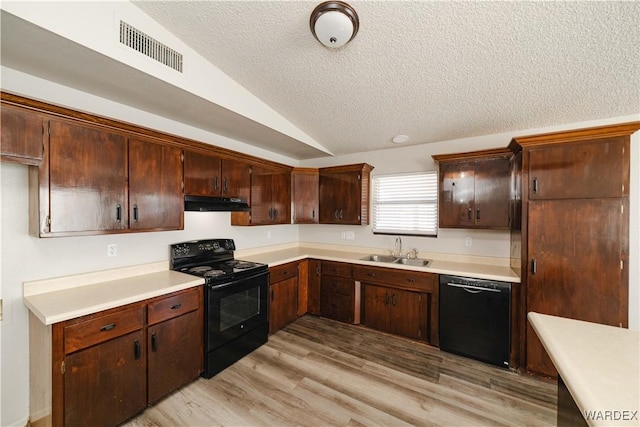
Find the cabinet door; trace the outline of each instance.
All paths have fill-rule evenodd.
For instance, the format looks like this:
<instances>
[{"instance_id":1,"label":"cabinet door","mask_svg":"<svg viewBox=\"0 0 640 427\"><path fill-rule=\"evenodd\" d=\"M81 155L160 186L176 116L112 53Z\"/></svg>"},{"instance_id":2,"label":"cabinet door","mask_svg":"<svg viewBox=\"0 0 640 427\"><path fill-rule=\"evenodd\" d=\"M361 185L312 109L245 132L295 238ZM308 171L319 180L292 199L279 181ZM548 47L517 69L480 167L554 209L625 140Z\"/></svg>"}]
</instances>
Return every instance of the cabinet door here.
<instances>
[{"instance_id":1,"label":"cabinet door","mask_svg":"<svg viewBox=\"0 0 640 427\"><path fill-rule=\"evenodd\" d=\"M293 222L297 224L314 224L319 222L319 176L317 171L305 171L299 172L294 170L292 177Z\"/></svg>"},{"instance_id":2,"label":"cabinet door","mask_svg":"<svg viewBox=\"0 0 640 427\"><path fill-rule=\"evenodd\" d=\"M122 230L127 228L128 216L126 187L127 177L127 141L123 135L87 126L59 121L51 121L48 159L49 173L49 209L50 223L49 232L53 233Z\"/></svg>"},{"instance_id":3,"label":"cabinet door","mask_svg":"<svg viewBox=\"0 0 640 427\"><path fill-rule=\"evenodd\" d=\"M621 246L623 239L623 216L620 199L584 199L575 200L529 201L528 218L529 222L528 245L529 263L527 283L527 305L526 310L615 326L627 324L626 283L622 278L621 261L623 257ZM550 375L557 374L532 328L527 325L527 369Z\"/></svg>"},{"instance_id":4,"label":"cabinet door","mask_svg":"<svg viewBox=\"0 0 640 427\"><path fill-rule=\"evenodd\" d=\"M378 286L366 283L364 286L362 300L363 298L364 319L363 324L369 327L386 332L390 331L391 327L390 308L392 290L386 287Z\"/></svg>"},{"instance_id":5,"label":"cabinet door","mask_svg":"<svg viewBox=\"0 0 640 427\"><path fill-rule=\"evenodd\" d=\"M44 130L44 120L42 115L31 111L15 108L2 103L0 124L1 126L0 153L2 160L6 160L19 163L39 166L43 158Z\"/></svg>"},{"instance_id":6,"label":"cabinet door","mask_svg":"<svg viewBox=\"0 0 640 427\"><path fill-rule=\"evenodd\" d=\"M201 371L203 352L203 335L200 327L201 323L199 317L203 314L199 311L193 311L183 315L149 327L148 332L148 382L149 386L148 395L148 400L151 404L198 377Z\"/></svg>"},{"instance_id":7,"label":"cabinet door","mask_svg":"<svg viewBox=\"0 0 640 427\"><path fill-rule=\"evenodd\" d=\"M189 195L212 196L220 196L222 192L221 165L221 160L216 157L185 150L184 153L184 192Z\"/></svg>"},{"instance_id":8,"label":"cabinet door","mask_svg":"<svg viewBox=\"0 0 640 427\"><path fill-rule=\"evenodd\" d=\"M68 355L65 359L64 388L64 425L69 426L114 426L119 424L140 412L146 407L147 400L146 363L146 349L143 331L138 331Z\"/></svg>"},{"instance_id":9,"label":"cabinet door","mask_svg":"<svg viewBox=\"0 0 640 427\"><path fill-rule=\"evenodd\" d=\"M475 210L473 213L475 226L483 228L509 228L509 220L510 182L510 163L508 158L499 158L495 159L477 160L474 165L474 180Z\"/></svg>"},{"instance_id":10,"label":"cabinet door","mask_svg":"<svg viewBox=\"0 0 640 427\"><path fill-rule=\"evenodd\" d=\"M321 174L319 179L320 183L320 187L319 191L320 195L320 222L326 224L360 224L361 193L360 188L360 173L356 172L338 172L327 174Z\"/></svg>"},{"instance_id":11,"label":"cabinet door","mask_svg":"<svg viewBox=\"0 0 640 427\"><path fill-rule=\"evenodd\" d=\"M273 197L272 175L274 171L257 166L253 166L251 176L251 225L258 225L271 224L273 221L273 207L271 202Z\"/></svg>"},{"instance_id":12,"label":"cabinet door","mask_svg":"<svg viewBox=\"0 0 640 427\"><path fill-rule=\"evenodd\" d=\"M271 203L273 211L272 216L272 223L279 224L291 224L291 174L287 171L280 171L272 175L271 182L272 187L271 194Z\"/></svg>"},{"instance_id":13,"label":"cabinet door","mask_svg":"<svg viewBox=\"0 0 640 427\"><path fill-rule=\"evenodd\" d=\"M240 197L249 201L250 197L251 179L251 168L246 162L230 159L222 159L221 163L222 177L222 195L226 197Z\"/></svg>"},{"instance_id":14,"label":"cabinet door","mask_svg":"<svg viewBox=\"0 0 640 427\"><path fill-rule=\"evenodd\" d=\"M390 329L392 333L414 339L418 339L427 340L426 329L427 319L426 298L420 293L396 289L390 289L391 293L390 310Z\"/></svg>"},{"instance_id":15,"label":"cabinet door","mask_svg":"<svg viewBox=\"0 0 640 427\"><path fill-rule=\"evenodd\" d=\"M529 150L529 199L568 199L612 197L622 197L625 192L622 187L625 180L624 171L628 171L628 153L625 157L624 151L629 149L626 136L594 140L577 144L559 144L543 148Z\"/></svg>"},{"instance_id":16,"label":"cabinet door","mask_svg":"<svg viewBox=\"0 0 640 427\"><path fill-rule=\"evenodd\" d=\"M441 163L439 169L440 190L439 207L439 227L468 227L474 225L475 174L473 162L455 162L453 163Z\"/></svg>"},{"instance_id":17,"label":"cabinet door","mask_svg":"<svg viewBox=\"0 0 640 427\"><path fill-rule=\"evenodd\" d=\"M320 315L320 303L321 281L321 267L322 261L311 258L308 262L309 267L308 274L309 272L308 287L308 312L315 315Z\"/></svg>"},{"instance_id":18,"label":"cabinet door","mask_svg":"<svg viewBox=\"0 0 640 427\"><path fill-rule=\"evenodd\" d=\"M137 229L174 230L183 228L183 218L184 200L182 188L182 173L181 150L175 147L140 139L129 139L129 171L130 229Z\"/></svg>"},{"instance_id":19,"label":"cabinet door","mask_svg":"<svg viewBox=\"0 0 640 427\"><path fill-rule=\"evenodd\" d=\"M297 318L297 305L298 297L297 293L298 281L297 277L293 277L270 285L269 323L269 334L274 333Z\"/></svg>"}]
</instances>

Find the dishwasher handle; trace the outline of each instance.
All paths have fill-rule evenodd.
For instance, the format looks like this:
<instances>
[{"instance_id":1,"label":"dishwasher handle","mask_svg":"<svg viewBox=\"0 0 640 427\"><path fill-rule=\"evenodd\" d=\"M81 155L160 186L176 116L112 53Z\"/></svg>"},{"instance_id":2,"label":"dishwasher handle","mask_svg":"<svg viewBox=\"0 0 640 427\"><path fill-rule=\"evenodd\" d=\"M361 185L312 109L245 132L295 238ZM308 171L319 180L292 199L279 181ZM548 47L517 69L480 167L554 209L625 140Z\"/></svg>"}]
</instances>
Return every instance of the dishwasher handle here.
<instances>
[{"instance_id":1,"label":"dishwasher handle","mask_svg":"<svg viewBox=\"0 0 640 427\"><path fill-rule=\"evenodd\" d=\"M476 294L485 291L501 293L502 291L499 289L495 289L491 288L483 287L470 286L461 284L447 282L447 286L461 288L468 292Z\"/></svg>"}]
</instances>

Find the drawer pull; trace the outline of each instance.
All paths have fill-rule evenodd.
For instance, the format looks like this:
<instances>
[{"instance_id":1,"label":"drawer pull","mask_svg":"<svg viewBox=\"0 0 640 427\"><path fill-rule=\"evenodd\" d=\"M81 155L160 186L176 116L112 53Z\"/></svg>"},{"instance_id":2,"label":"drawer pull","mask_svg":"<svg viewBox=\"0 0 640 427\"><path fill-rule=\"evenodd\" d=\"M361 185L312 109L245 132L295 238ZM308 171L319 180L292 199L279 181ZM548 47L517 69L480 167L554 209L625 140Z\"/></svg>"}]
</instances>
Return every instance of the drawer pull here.
<instances>
[{"instance_id":1,"label":"drawer pull","mask_svg":"<svg viewBox=\"0 0 640 427\"><path fill-rule=\"evenodd\" d=\"M375 273L370 272L369 274L368 272L368 276L373 277L375 277Z\"/></svg>"},{"instance_id":2,"label":"drawer pull","mask_svg":"<svg viewBox=\"0 0 640 427\"><path fill-rule=\"evenodd\" d=\"M157 350L157 336L155 332L153 332L151 338L151 347L153 352L156 352Z\"/></svg>"},{"instance_id":3,"label":"drawer pull","mask_svg":"<svg viewBox=\"0 0 640 427\"><path fill-rule=\"evenodd\" d=\"M287 276L285 275L288 275L288 271L284 271L283 274L283 275Z\"/></svg>"},{"instance_id":4,"label":"drawer pull","mask_svg":"<svg viewBox=\"0 0 640 427\"><path fill-rule=\"evenodd\" d=\"M179 304L176 304L170 307L172 308L169 309L174 310L181 308L182 304L181 303L177 303Z\"/></svg>"},{"instance_id":5,"label":"drawer pull","mask_svg":"<svg viewBox=\"0 0 640 427\"><path fill-rule=\"evenodd\" d=\"M415 281L415 279L413 278L407 278L406 280L411 283L414 283Z\"/></svg>"},{"instance_id":6,"label":"drawer pull","mask_svg":"<svg viewBox=\"0 0 640 427\"><path fill-rule=\"evenodd\" d=\"M115 323L111 323L106 325L105 325L100 328L101 331L108 331L114 328L115 328L116 324Z\"/></svg>"},{"instance_id":7,"label":"drawer pull","mask_svg":"<svg viewBox=\"0 0 640 427\"><path fill-rule=\"evenodd\" d=\"M392 296L392 305L395 306L396 304L396 296L394 293Z\"/></svg>"},{"instance_id":8,"label":"drawer pull","mask_svg":"<svg viewBox=\"0 0 640 427\"><path fill-rule=\"evenodd\" d=\"M134 340L134 356L135 360L139 360L141 356L141 349L139 340L135 339L137 340Z\"/></svg>"},{"instance_id":9,"label":"drawer pull","mask_svg":"<svg viewBox=\"0 0 640 427\"><path fill-rule=\"evenodd\" d=\"M385 305L388 305L389 303L389 294L387 293L385 293Z\"/></svg>"}]
</instances>

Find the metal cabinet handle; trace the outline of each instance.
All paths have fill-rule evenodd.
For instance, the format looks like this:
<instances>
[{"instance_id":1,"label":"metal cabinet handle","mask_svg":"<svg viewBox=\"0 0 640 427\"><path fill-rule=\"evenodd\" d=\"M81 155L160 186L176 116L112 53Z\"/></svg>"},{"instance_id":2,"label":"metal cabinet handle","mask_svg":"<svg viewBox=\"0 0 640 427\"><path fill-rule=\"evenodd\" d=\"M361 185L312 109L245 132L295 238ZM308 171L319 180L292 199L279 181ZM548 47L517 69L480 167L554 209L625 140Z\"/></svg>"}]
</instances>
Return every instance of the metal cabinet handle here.
<instances>
[{"instance_id":1,"label":"metal cabinet handle","mask_svg":"<svg viewBox=\"0 0 640 427\"><path fill-rule=\"evenodd\" d=\"M536 274L537 270L537 264L536 259L532 259L531 262L531 273L532 275Z\"/></svg>"},{"instance_id":2,"label":"metal cabinet handle","mask_svg":"<svg viewBox=\"0 0 640 427\"><path fill-rule=\"evenodd\" d=\"M176 304L170 307L171 310L175 310L181 308L182 304L181 303L177 303L179 304Z\"/></svg>"},{"instance_id":3,"label":"metal cabinet handle","mask_svg":"<svg viewBox=\"0 0 640 427\"><path fill-rule=\"evenodd\" d=\"M219 189L219 177L216 176L214 179L214 189L217 190Z\"/></svg>"},{"instance_id":4,"label":"metal cabinet handle","mask_svg":"<svg viewBox=\"0 0 640 427\"><path fill-rule=\"evenodd\" d=\"M338 217L339 209L335 209L334 214L334 219L338 219Z\"/></svg>"},{"instance_id":5,"label":"metal cabinet handle","mask_svg":"<svg viewBox=\"0 0 640 427\"><path fill-rule=\"evenodd\" d=\"M479 221L480 219L480 210L478 207L476 210L476 221Z\"/></svg>"},{"instance_id":6,"label":"metal cabinet handle","mask_svg":"<svg viewBox=\"0 0 640 427\"><path fill-rule=\"evenodd\" d=\"M116 323L112 323L105 325L100 328L101 331L108 331L114 329L116 325Z\"/></svg>"},{"instance_id":7,"label":"metal cabinet handle","mask_svg":"<svg viewBox=\"0 0 640 427\"><path fill-rule=\"evenodd\" d=\"M155 332L153 332L151 338L151 346L152 352L156 352L157 350L157 336Z\"/></svg>"},{"instance_id":8,"label":"metal cabinet handle","mask_svg":"<svg viewBox=\"0 0 640 427\"><path fill-rule=\"evenodd\" d=\"M116 222L121 222L122 218L122 206L119 204L117 204L116 207Z\"/></svg>"},{"instance_id":9,"label":"metal cabinet handle","mask_svg":"<svg viewBox=\"0 0 640 427\"><path fill-rule=\"evenodd\" d=\"M133 210L134 222L138 222L138 210L139 212L138 206L136 203L133 207Z\"/></svg>"},{"instance_id":10,"label":"metal cabinet handle","mask_svg":"<svg viewBox=\"0 0 640 427\"><path fill-rule=\"evenodd\" d=\"M319 275L317 276L321 275L321 269L320 265L317 265L316 270L316 275Z\"/></svg>"},{"instance_id":11,"label":"metal cabinet handle","mask_svg":"<svg viewBox=\"0 0 640 427\"><path fill-rule=\"evenodd\" d=\"M342 221L343 217L343 209L340 209L339 212L339 219L341 219Z\"/></svg>"},{"instance_id":12,"label":"metal cabinet handle","mask_svg":"<svg viewBox=\"0 0 640 427\"><path fill-rule=\"evenodd\" d=\"M406 280L410 283L414 283L415 281L415 279L413 278L407 278Z\"/></svg>"},{"instance_id":13,"label":"metal cabinet handle","mask_svg":"<svg viewBox=\"0 0 640 427\"><path fill-rule=\"evenodd\" d=\"M471 215L472 209L470 208L468 208L468 216L467 214L468 220L471 220Z\"/></svg>"},{"instance_id":14,"label":"metal cabinet handle","mask_svg":"<svg viewBox=\"0 0 640 427\"><path fill-rule=\"evenodd\" d=\"M392 296L392 305L395 306L396 304L396 296L394 293Z\"/></svg>"},{"instance_id":15,"label":"metal cabinet handle","mask_svg":"<svg viewBox=\"0 0 640 427\"><path fill-rule=\"evenodd\" d=\"M228 185L227 178L224 178L223 181L223 192L227 192L228 190Z\"/></svg>"},{"instance_id":16,"label":"metal cabinet handle","mask_svg":"<svg viewBox=\"0 0 640 427\"><path fill-rule=\"evenodd\" d=\"M389 303L389 294L387 293L385 293L385 305L388 305Z\"/></svg>"},{"instance_id":17,"label":"metal cabinet handle","mask_svg":"<svg viewBox=\"0 0 640 427\"><path fill-rule=\"evenodd\" d=\"M537 194L538 192L538 182L537 177L534 177L532 181L532 187L533 193Z\"/></svg>"},{"instance_id":18,"label":"metal cabinet handle","mask_svg":"<svg viewBox=\"0 0 640 427\"><path fill-rule=\"evenodd\" d=\"M134 356L135 360L139 360L141 356L141 349L139 340L135 339L137 340L134 340Z\"/></svg>"},{"instance_id":19,"label":"metal cabinet handle","mask_svg":"<svg viewBox=\"0 0 640 427\"><path fill-rule=\"evenodd\" d=\"M315 210L316 209L312 210L312 218L315 218Z\"/></svg>"},{"instance_id":20,"label":"metal cabinet handle","mask_svg":"<svg viewBox=\"0 0 640 427\"><path fill-rule=\"evenodd\" d=\"M369 275L367 276L374 277L375 277L375 273L371 272L367 273Z\"/></svg>"}]
</instances>

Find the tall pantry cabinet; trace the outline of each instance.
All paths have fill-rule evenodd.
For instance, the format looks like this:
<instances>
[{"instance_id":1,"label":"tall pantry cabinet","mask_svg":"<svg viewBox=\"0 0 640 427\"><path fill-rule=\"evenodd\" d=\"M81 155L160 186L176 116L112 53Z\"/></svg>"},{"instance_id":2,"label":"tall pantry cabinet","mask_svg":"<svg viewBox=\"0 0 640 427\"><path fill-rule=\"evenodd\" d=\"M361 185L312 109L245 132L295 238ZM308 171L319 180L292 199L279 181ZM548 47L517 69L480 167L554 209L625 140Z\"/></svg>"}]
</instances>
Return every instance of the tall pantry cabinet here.
<instances>
[{"instance_id":1,"label":"tall pantry cabinet","mask_svg":"<svg viewBox=\"0 0 640 427\"><path fill-rule=\"evenodd\" d=\"M640 122L512 139L510 146L514 153L512 182L516 183L513 212L521 213L520 221L514 221L512 233L512 266L521 269L521 305L525 308L520 314L521 333L520 340L520 362L527 370L556 377L557 372L533 330L526 320L526 313L535 312L628 328L628 287L630 135L640 128Z\"/></svg>"}]
</instances>

